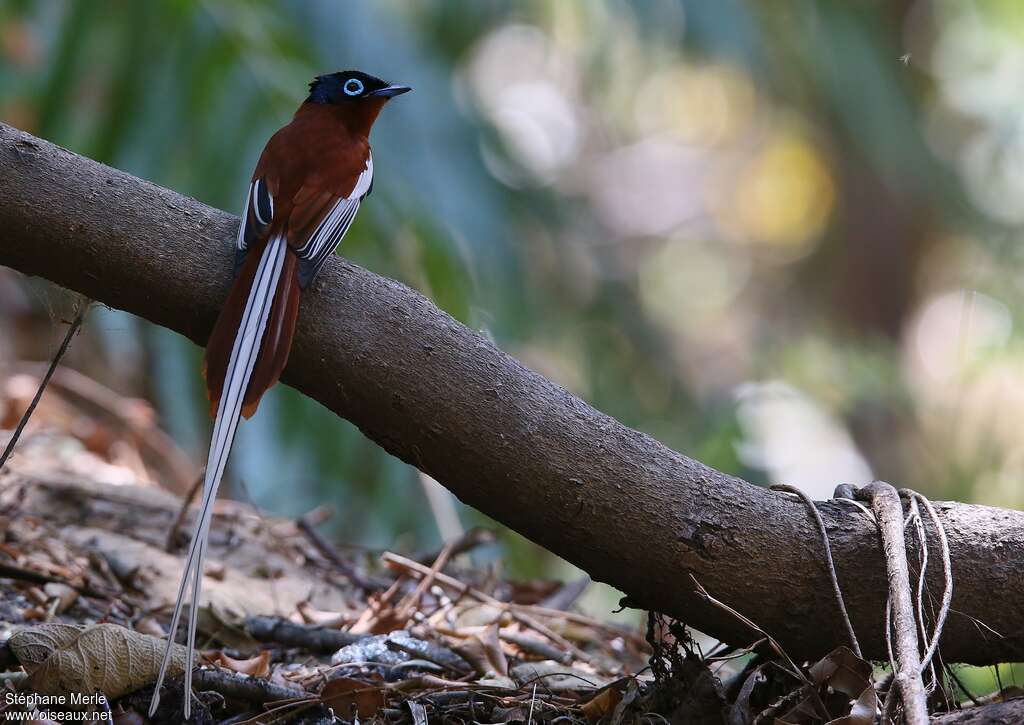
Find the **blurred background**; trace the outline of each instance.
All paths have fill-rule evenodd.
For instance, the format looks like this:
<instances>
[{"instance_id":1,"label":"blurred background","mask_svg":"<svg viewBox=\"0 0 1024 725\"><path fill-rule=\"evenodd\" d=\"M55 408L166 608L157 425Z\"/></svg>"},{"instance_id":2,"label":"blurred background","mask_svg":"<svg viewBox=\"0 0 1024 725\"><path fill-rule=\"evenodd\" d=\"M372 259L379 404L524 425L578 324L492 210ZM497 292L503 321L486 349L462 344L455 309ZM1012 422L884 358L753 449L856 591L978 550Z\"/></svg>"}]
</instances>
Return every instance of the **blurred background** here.
<instances>
[{"instance_id":1,"label":"blurred background","mask_svg":"<svg viewBox=\"0 0 1024 725\"><path fill-rule=\"evenodd\" d=\"M380 1L338 2L6 0L0 4L0 120L223 209L237 211L262 144L294 112L314 74L355 67L416 88L387 109L374 130L376 187L341 249L348 259L421 290L445 310L594 406L710 465L758 483L788 482L826 499L836 484L884 479L934 496L1017 508L1024 504L1024 332L1024 105L1024 6L1015 1L739 2ZM256 417L242 426L228 476L229 493L277 514L299 514L327 501L335 505L333 536L364 547L428 547L456 528L486 523L320 406L282 385L269 393ZM122 394L150 402L152 416L198 466L205 458L210 428L199 370L202 351L178 335L117 311L94 308L65 365ZM0 365L49 359L64 333L61 291L0 268ZM505 531L499 560L513 576L572 576L564 563Z\"/></svg>"}]
</instances>

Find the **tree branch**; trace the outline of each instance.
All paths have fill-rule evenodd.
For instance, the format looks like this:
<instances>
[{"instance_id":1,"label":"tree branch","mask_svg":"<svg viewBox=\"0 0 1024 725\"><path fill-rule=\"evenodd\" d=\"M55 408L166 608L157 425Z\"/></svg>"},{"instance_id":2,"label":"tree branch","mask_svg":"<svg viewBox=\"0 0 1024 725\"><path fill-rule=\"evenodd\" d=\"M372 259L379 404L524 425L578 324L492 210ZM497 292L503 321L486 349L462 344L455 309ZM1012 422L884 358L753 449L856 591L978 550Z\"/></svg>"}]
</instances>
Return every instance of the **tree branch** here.
<instances>
[{"instance_id":1,"label":"tree branch","mask_svg":"<svg viewBox=\"0 0 1024 725\"><path fill-rule=\"evenodd\" d=\"M731 643L747 643L751 632L692 592L688 571L693 573L713 596L754 617L795 659L816 658L847 638L834 602L817 533L801 503L709 468L608 417L526 367L407 287L335 258L304 297L285 381L350 421L390 453L430 474L468 503L625 592L633 605L660 610ZM203 345L229 286L237 218L0 124L0 263L49 280L177 331ZM942 645L945 660L985 663L1024 659L1024 599L1021 595L1024 514L970 505L938 504L952 551L957 589ZM885 569L874 528L856 511L831 502L820 505L852 618L867 657L884 659ZM972 616L1006 635L1001 638L974 623Z\"/></svg>"}]
</instances>

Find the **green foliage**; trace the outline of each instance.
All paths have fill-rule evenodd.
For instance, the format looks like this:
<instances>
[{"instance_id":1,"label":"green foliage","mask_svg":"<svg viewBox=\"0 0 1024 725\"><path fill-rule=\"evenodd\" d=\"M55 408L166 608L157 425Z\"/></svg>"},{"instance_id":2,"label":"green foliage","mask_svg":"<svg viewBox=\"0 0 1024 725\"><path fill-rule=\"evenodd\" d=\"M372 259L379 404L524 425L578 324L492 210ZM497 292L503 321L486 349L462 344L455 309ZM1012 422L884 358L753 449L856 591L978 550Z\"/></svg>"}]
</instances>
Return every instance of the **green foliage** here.
<instances>
[{"instance_id":1,"label":"green foliage","mask_svg":"<svg viewBox=\"0 0 1024 725\"><path fill-rule=\"evenodd\" d=\"M930 17L881 2L445 2L242 2L21 0L0 5L0 119L225 209L236 209L263 142L290 117L315 73L356 66L416 88L387 110L375 128L375 189L340 253L423 291L456 318L493 336L502 347L604 411L711 465L760 482L787 480L826 497L837 482L879 475L929 493L1010 505L1021 503L1019 421L1024 405L1024 367L1018 329L1024 184L1014 160L1024 155L1021 84L1011 82L1024 16L1017 3L937 3ZM414 473L313 402L279 387L241 433L230 476L262 506L289 512L335 501L340 536L370 545L388 545L399 535L425 546L437 536ZM207 427L196 348L144 323L137 339L164 423L197 458L205 453ZM513 565L534 573L544 561L530 546L514 545ZM109 335L101 340L102 359L118 359L125 341ZM93 374L111 378L100 359Z\"/></svg>"}]
</instances>

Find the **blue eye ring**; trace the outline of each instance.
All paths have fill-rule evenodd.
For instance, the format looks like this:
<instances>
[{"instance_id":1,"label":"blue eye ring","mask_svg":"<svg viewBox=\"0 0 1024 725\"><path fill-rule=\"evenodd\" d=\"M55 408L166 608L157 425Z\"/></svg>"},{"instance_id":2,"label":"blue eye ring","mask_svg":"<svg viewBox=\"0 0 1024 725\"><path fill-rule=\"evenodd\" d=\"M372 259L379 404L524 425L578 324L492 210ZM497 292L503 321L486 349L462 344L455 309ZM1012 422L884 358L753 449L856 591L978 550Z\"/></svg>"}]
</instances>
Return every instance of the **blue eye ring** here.
<instances>
[{"instance_id":1,"label":"blue eye ring","mask_svg":"<svg viewBox=\"0 0 1024 725\"><path fill-rule=\"evenodd\" d=\"M351 77L343 86L344 93L349 96L358 96L364 91L364 84L359 80Z\"/></svg>"}]
</instances>

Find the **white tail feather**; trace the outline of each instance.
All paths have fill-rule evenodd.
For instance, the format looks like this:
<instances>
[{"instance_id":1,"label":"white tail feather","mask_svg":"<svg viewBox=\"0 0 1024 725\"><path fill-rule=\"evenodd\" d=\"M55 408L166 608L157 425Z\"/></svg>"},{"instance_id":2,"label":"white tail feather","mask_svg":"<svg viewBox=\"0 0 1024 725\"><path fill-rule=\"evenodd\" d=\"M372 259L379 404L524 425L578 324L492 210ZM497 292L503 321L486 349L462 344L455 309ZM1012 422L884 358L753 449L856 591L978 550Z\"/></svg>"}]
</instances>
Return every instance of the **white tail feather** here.
<instances>
[{"instance_id":1,"label":"white tail feather","mask_svg":"<svg viewBox=\"0 0 1024 725\"><path fill-rule=\"evenodd\" d=\"M244 396L254 368L280 278L285 252L285 240L281 237L276 237L268 243L261 256L231 353L215 423L205 476L201 507L178 591L167 644L149 711L151 717L159 705L161 687L165 678L190 578L192 578L186 660L184 711L186 719L190 717L191 699L191 669L193 661L201 585L213 504L224 471L240 417Z\"/></svg>"}]
</instances>

